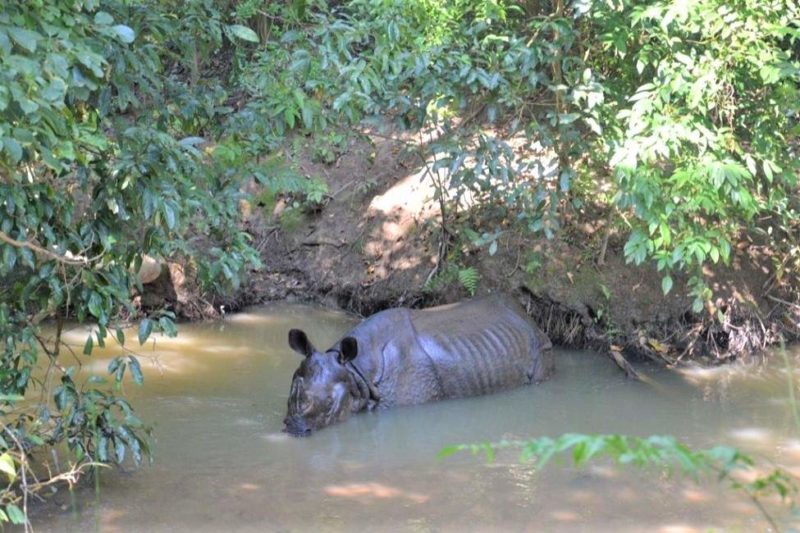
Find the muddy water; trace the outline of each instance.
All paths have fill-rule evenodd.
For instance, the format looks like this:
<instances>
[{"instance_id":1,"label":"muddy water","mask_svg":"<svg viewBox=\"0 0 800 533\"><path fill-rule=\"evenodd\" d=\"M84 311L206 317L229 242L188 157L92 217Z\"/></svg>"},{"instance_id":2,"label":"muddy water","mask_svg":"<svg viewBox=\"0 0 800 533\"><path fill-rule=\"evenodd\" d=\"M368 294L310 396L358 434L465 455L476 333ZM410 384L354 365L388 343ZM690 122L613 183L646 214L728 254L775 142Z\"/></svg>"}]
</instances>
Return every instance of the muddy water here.
<instances>
[{"instance_id":1,"label":"muddy water","mask_svg":"<svg viewBox=\"0 0 800 533\"><path fill-rule=\"evenodd\" d=\"M789 465L800 465L800 434L787 407L785 375L777 368L756 373L733 370L676 374L645 367L657 386L628 382L608 360L590 352L557 351L558 375L548 383L491 396L364 414L305 439L292 439L280 432L290 380L299 358L285 346L289 327L304 327L319 346L327 346L355 322L343 314L295 305L278 305L232 316L222 323L182 326L178 339L160 339L139 350L146 375L145 387L125 386L141 417L155 424L155 464L131 473L103 474L99 495L85 488L73 497L58 493L55 504L33 521L38 531L646 531L765 530L767 525L750 502L719 489L712 481L699 485L670 478L659 471L633 472L602 463L584 468L552 465L537 473L532 466L519 464L515 453L503 454L491 465L467 454L439 460L436 453L446 444L580 432L616 432L637 435L672 434L697 447L728 442ZM94 354L84 370L101 372L114 352ZM84 332L72 331L67 338L82 346Z\"/></svg>"}]
</instances>

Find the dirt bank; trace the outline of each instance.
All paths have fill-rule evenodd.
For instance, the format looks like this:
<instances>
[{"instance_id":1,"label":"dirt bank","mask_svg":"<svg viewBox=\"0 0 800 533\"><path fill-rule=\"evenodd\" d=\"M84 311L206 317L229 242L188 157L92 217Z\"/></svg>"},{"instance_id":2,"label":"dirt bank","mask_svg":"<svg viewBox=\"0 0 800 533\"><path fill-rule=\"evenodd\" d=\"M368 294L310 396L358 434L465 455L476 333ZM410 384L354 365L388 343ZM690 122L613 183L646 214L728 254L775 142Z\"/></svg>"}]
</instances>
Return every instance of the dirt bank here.
<instances>
[{"instance_id":1,"label":"dirt bank","mask_svg":"<svg viewBox=\"0 0 800 533\"><path fill-rule=\"evenodd\" d=\"M252 272L245 286L226 295L202 295L182 279L186 272L165 269L166 284L155 283L145 296L156 302L163 296L185 317L196 318L267 301L290 299L318 302L366 315L391 306L425 306L469 297L472 284L476 295L499 291L515 294L556 344L599 349L616 358L650 358L669 365L692 359L713 362L752 357L783 336L796 340L800 321L799 307L785 300L775 287L770 258L759 255L759 245L743 237L730 267L705 272L716 295L701 314L692 313L685 279L677 279L669 296L662 295L661 274L649 265L638 267L624 263L623 250L626 234L605 226L606 213L591 213L591 206L572 215L554 239L549 240L504 227L495 250L449 239L443 244L438 205L415 139L400 136L372 135L328 148L301 139L280 163L308 179L326 183L328 191L321 202L310 203L291 196L278 196L253 185L248 202L243 203L244 223L261 255L264 268ZM481 228L481 215L463 210L458 220L481 232L497 228Z\"/></svg>"}]
</instances>

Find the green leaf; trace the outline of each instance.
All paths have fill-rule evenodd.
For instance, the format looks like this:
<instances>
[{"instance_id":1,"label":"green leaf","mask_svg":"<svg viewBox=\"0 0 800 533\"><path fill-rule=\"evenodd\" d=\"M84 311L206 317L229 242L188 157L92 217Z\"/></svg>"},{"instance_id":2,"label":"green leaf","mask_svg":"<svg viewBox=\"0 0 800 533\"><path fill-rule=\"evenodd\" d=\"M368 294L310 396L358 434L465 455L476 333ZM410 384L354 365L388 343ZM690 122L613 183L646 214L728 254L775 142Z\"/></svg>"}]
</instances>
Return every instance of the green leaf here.
<instances>
[{"instance_id":1,"label":"green leaf","mask_svg":"<svg viewBox=\"0 0 800 533\"><path fill-rule=\"evenodd\" d=\"M112 27L112 29L117 35L120 40L124 43L128 44L132 43L135 39L136 34L134 30L127 26L122 24L119 24Z\"/></svg>"},{"instance_id":2,"label":"green leaf","mask_svg":"<svg viewBox=\"0 0 800 533\"><path fill-rule=\"evenodd\" d=\"M123 440L118 437L115 441L115 458L117 463L120 464L124 461L126 448Z\"/></svg>"},{"instance_id":3,"label":"green leaf","mask_svg":"<svg viewBox=\"0 0 800 533\"><path fill-rule=\"evenodd\" d=\"M311 129L313 125L313 120L314 116L313 111L310 106L306 105L301 108L301 113L304 126L307 129Z\"/></svg>"},{"instance_id":4,"label":"green leaf","mask_svg":"<svg viewBox=\"0 0 800 533\"><path fill-rule=\"evenodd\" d=\"M8 504L6 507L6 512L12 523L16 525L21 525L26 522L26 518L24 513L20 509L17 505L13 504Z\"/></svg>"},{"instance_id":5,"label":"green leaf","mask_svg":"<svg viewBox=\"0 0 800 533\"><path fill-rule=\"evenodd\" d=\"M89 356L91 355L93 348L94 343L93 338L90 334L85 343L83 350L83 354Z\"/></svg>"},{"instance_id":6,"label":"green leaf","mask_svg":"<svg viewBox=\"0 0 800 533\"><path fill-rule=\"evenodd\" d=\"M172 319L168 316L164 316L158 319L158 323L160 330L167 336L171 338L177 336L177 329ZM233 275L231 272L231 276Z\"/></svg>"},{"instance_id":7,"label":"green leaf","mask_svg":"<svg viewBox=\"0 0 800 533\"><path fill-rule=\"evenodd\" d=\"M35 260L33 252L27 248L21 248L18 252L22 258L23 263L31 268L35 268Z\"/></svg>"},{"instance_id":8,"label":"green leaf","mask_svg":"<svg viewBox=\"0 0 800 533\"><path fill-rule=\"evenodd\" d=\"M191 136L180 139L178 142L178 144L185 148L193 147L206 141L203 137L194 136Z\"/></svg>"},{"instance_id":9,"label":"green leaf","mask_svg":"<svg viewBox=\"0 0 800 533\"><path fill-rule=\"evenodd\" d=\"M108 451L109 439L104 435L99 438L97 446L97 451L99 462L107 463L109 458L108 455Z\"/></svg>"},{"instance_id":10,"label":"green leaf","mask_svg":"<svg viewBox=\"0 0 800 533\"><path fill-rule=\"evenodd\" d=\"M661 222L659 226L660 235L662 239L663 246L668 247L671 241L671 234L669 226L665 222Z\"/></svg>"},{"instance_id":11,"label":"green leaf","mask_svg":"<svg viewBox=\"0 0 800 533\"><path fill-rule=\"evenodd\" d=\"M388 36L391 41L395 42L399 41L400 33L397 23L393 20L389 22L387 29Z\"/></svg>"},{"instance_id":12,"label":"green leaf","mask_svg":"<svg viewBox=\"0 0 800 533\"><path fill-rule=\"evenodd\" d=\"M572 455L573 461L576 466L580 466L584 464L588 457L588 449L586 440L575 444Z\"/></svg>"},{"instance_id":13,"label":"green leaf","mask_svg":"<svg viewBox=\"0 0 800 533\"><path fill-rule=\"evenodd\" d=\"M464 450L466 448L462 445L451 445L443 448L438 452L437 457L441 459L441 458L445 458L454 455L459 452Z\"/></svg>"},{"instance_id":14,"label":"green leaf","mask_svg":"<svg viewBox=\"0 0 800 533\"><path fill-rule=\"evenodd\" d=\"M256 43L260 42L257 34L251 28L241 25L235 24L228 26L228 30L236 37L245 41Z\"/></svg>"},{"instance_id":15,"label":"green leaf","mask_svg":"<svg viewBox=\"0 0 800 533\"><path fill-rule=\"evenodd\" d=\"M42 97L51 102L59 102L63 100L67 90L67 86L63 80L59 78L53 78L46 88L42 90L41 95Z\"/></svg>"},{"instance_id":16,"label":"green leaf","mask_svg":"<svg viewBox=\"0 0 800 533\"><path fill-rule=\"evenodd\" d=\"M17 102L22 110L26 114L32 114L39 110L39 105L31 99L25 98L18 98Z\"/></svg>"},{"instance_id":17,"label":"green leaf","mask_svg":"<svg viewBox=\"0 0 800 533\"><path fill-rule=\"evenodd\" d=\"M763 170L766 177L769 182L772 183L774 177L773 174L771 161L767 160L764 160L762 166L763 166Z\"/></svg>"},{"instance_id":18,"label":"green leaf","mask_svg":"<svg viewBox=\"0 0 800 533\"><path fill-rule=\"evenodd\" d=\"M138 338L140 345L143 345L147 340L152 332L153 328L153 323L150 319L144 318L140 323L138 331Z\"/></svg>"},{"instance_id":19,"label":"green leaf","mask_svg":"<svg viewBox=\"0 0 800 533\"><path fill-rule=\"evenodd\" d=\"M134 382L138 385L142 385L144 380L143 375L140 364L138 360L135 356L131 355L129 358L129 365L130 369Z\"/></svg>"},{"instance_id":20,"label":"green leaf","mask_svg":"<svg viewBox=\"0 0 800 533\"><path fill-rule=\"evenodd\" d=\"M3 137L2 141L4 149L10 158L10 162L13 164L17 164L22 158L23 154L22 149L18 142L14 139L10 137Z\"/></svg>"},{"instance_id":21,"label":"green leaf","mask_svg":"<svg viewBox=\"0 0 800 533\"><path fill-rule=\"evenodd\" d=\"M109 25L113 23L113 17L108 13L104 11L98 11L95 15L94 20L95 24L102 25Z\"/></svg>"},{"instance_id":22,"label":"green leaf","mask_svg":"<svg viewBox=\"0 0 800 533\"><path fill-rule=\"evenodd\" d=\"M120 345L124 345L125 341L125 337L124 332L121 328L117 327L115 331L116 333L116 337Z\"/></svg>"},{"instance_id":23,"label":"green leaf","mask_svg":"<svg viewBox=\"0 0 800 533\"><path fill-rule=\"evenodd\" d=\"M115 382L117 387L121 384L127 367L128 366L125 361L124 362L120 356L116 359L118 364L115 368L113 373Z\"/></svg>"},{"instance_id":24,"label":"green leaf","mask_svg":"<svg viewBox=\"0 0 800 533\"><path fill-rule=\"evenodd\" d=\"M294 109L290 107L286 107L283 112L284 118L289 128L293 129L295 125L295 116Z\"/></svg>"},{"instance_id":25,"label":"green leaf","mask_svg":"<svg viewBox=\"0 0 800 533\"><path fill-rule=\"evenodd\" d=\"M170 230L174 229L177 223L177 219L175 210L170 202L163 202L163 209L167 226Z\"/></svg>"},{"instance_id":26,"label":"green leaf","mask_svg":"<svg viewBox=\"0 0 800 533\"><path fill-rule=\"evenodd\" d=\"M87 49L84 49L75 55L80 63L90 70L95 77L100 78L103 76L103 70L104 58L96 53L92 52ZM90 86L95 87L93 83ZM90 83L88 79L86 83ZM77 71L74 70L73 73Z\"/></svg>"},{"instance_id":27,"label":"green leaf","mask_svg":"<svg viewBox=\"0 0 800 533\"><path fill-rule=\"evenodd\" d=\"M115 357L109 362L108 369L109 374L114 374L122 364L122 358L118 356L119 357Z\"/></svg>"},{"instance_id":28,"label":"green leaf","mask_svg":"<svg viewBox=\"0 0 800 533\"><path fill-rule=\"evenodd\" d=\"M570 113L566 114L558 114L558 125L566 125L571 123L579 119L580 115L577 113Z\"/></svg>"},{"instance_id":29,"label":"green leaf","mask_svg":"<svg viewBox=\"0 0 800 533\"><path fill-rule=\"evenodd\" d=\"M103 300L100 294L93 292L90 297L88 303L89 312L96 318L100 318L103 313Z\"/></svg>"},{"instance_id":30,"label":"green leaf","mask_svg":"<svg viewBox=\"0 0 800 533\"><path fill-rule=\"evenodd\" d=\"M16 263L17 255L15 249L10 245L3 245L3 261L4 271L8 272L12 271Z\"/></svg>"},{"instance_id":31,"label":"green leaf","mask_svg":"<svg viewBox=\"0 0 800 533\"><path fill-rule=\"evenodd\" d=\"M595 118L591 117L585 117L584 120L589 127L595 134L599 135L603 135L603 130L601 126Z\"/></svg>"},{"instance_id":32,"label":"green leaf","mask_svg":"<svg viewBox=\"0 0 800 533\"><path fill-rule=\"evenodd\" d=\"M0 471L6 474L10 482L13 483L17 477L16 466L13 457L7 452L0 455Z\"/></svg>"},{"instance_id":33,"label":"green leaf","mask_svg":"<svg viewBox=\"0 0 800 533\"><path fill-rule=\"evenodd\" d=\"M671 277L672 276L667 275L662 278L662 290L665 296L666 295L670 292L670 291L673 285L673 281Z\"/></svg>"},{"instance_id":34,"label":"green leaf","mask_svg":"<svg viewBox=\"0 0 800 533\"><path fill-rule=\"evenodd\" d=\"M6 30L11 39L23 48L31 52L35 51L37 46L37 42L43 37L36 32L21 28L11 26L13 27L7 27Z\"/></svg>"}]
</instances>

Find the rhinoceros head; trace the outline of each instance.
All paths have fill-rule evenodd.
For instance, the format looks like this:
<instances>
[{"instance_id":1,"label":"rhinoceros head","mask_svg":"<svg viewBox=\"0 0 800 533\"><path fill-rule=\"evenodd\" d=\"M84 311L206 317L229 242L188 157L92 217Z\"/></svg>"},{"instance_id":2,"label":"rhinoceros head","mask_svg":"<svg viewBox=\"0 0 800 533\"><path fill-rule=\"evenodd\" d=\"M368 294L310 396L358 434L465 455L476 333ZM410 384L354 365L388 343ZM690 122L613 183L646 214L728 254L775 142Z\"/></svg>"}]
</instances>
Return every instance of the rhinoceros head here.
<instances>
[{"instance_id":1,"label":"rhinoceros head","mask_svg":"<svg viewBox=\"0 0 800 533\"><path fill-rule=\"evenodd\" d=\"M351 412L358 409L358 388L344 364L357 356L357 341L351 337L344 338L339 344L339 350L333 349L323 353L315 349L303 331L292 329L289 333L289 344L292 349L305 357L294 374L288 401L288 413L284 420L285 431L295 436L308 436L312 430L316 430L347 418Z\"/></svg>"}]
</instances>

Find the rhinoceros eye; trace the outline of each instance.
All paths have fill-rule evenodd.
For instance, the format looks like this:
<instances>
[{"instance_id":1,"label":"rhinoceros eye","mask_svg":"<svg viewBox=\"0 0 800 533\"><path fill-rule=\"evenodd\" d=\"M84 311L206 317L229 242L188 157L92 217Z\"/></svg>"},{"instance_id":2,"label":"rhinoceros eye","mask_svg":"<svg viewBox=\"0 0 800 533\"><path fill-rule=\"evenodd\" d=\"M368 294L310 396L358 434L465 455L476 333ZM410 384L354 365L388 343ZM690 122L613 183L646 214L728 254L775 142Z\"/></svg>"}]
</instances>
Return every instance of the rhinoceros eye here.
<instances>
[{"instance_id":1,"label":"rhinoceros eye","mask_svg":"<svg viewBox=\"0 0 800 533\"><path fill-rule=\"evenodd\" d=\"M306 413L311 410L313 406L313 402L309 399L305 397L301 400L300 404L300 408L301 412Z\"/></svg>"}]
</instances>

